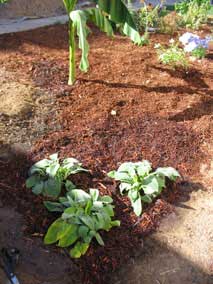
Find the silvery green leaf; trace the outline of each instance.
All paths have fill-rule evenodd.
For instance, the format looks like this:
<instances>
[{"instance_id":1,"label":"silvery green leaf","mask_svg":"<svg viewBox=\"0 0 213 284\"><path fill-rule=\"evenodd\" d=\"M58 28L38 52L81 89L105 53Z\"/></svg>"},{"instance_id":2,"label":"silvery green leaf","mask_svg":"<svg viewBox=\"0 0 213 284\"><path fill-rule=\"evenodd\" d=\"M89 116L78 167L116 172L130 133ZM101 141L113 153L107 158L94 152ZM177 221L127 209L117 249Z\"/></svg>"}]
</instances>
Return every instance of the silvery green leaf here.
<instances>
[{"instance_id":1,"label":"silvery green leaf","mask_svg":"<svg viewBox=\"0 0 213 284\"><path fill-rule=\"evenodd\" d=\"M152 168L150 163L146 160L141 161L143 162L139 162L135 163L137 171L139 177L143 177L147 175L148 175Z\"/></svg>"},{"instance_id":2,"label":"silvery green leaf","mask_svg":"<svg viewBox=\"0 0 213 284\"><path fill-rule=\"evenodd\" d=\"M70 192L71 196L73 197L74 201L79 202L86 202L91 199L91 196L87 193L84 191L80 189L75 189L71 191Z\"/></svg>"},{"instance_id":3,"label":"silvery green leaf","mask_svg":"<svg viewBox=\"0 0 213 284\"><path fill-rule=\"evenodd\" d=\"M128 193L128 197L130 198L131 204L133 208L134 213L138 216L141 214L142 210L142 205L140 195L137 191L133 190L130 190Z\"/></svg>"},{"instance_id":4,"label":"silvery green leaf","mask_svg":"<svg viewBox=\"0 0 213 284\"><path fill-rule=\"evenodd\" d=\"M177 170L171 167L161 167L163 168L159 168L154 172L157 174L165 176L174 181L179 177L180 177L180 175Z\"/></svg>"},{"instance_id":5,"label":"silvery green leaf","mask_svg":"<svg viewBox=\"0 0 213 284\"><path fill-rule=\"evenodd\" d=\"M115 177L115 180L128 183L132 183L132 181L133 183L132 178L128 173L122 172L117 171L115 174L114 179Z\"/></svg>"},{"instance_id":6,"label":"silvery green leaf","mask_svg":"<svg viewBox=\"0 0 213 284\"><path fill-rule=\"evenodd\" d=\"M100 199L100 201L106 204L107 202L107 204L111 204L113 201L113 200L110 196L104 195L106 196L101 196Z\"/></svg>"},{"instance_id":7,"label":"silvery green leaf","mask_svg":"<svg viewBox=\"0 0 213 284\"><path fill-rule=\"evenodd\" d=\"M124 173L128 173L129 176L133 178L136 174L135 170L136 168L134 163L130 162L126 162L122 164L121 163L120 167L119 167L117 172L121 173L124 172Z\"/></svg>"},{"instance_id":8,"label":"silvery green leaf","mask_svg":"<svg viewBox=\"0 0 213 284\"><path fill-rule=\"evenodd\" d=\"M113 206L109 204L109 205L103 207L103 211L110 217L113 217L114 216L114 212L113 208L115 208Z\"/></svg>"},{"instance_id":9,"label":"silvery green leaf","mask_svg":"<svg viewBox=\"0 0 213 284\"><path fill-rule=\"evenodd\" d=\"M47 209L48 211L53 212L63 212L64 206L60 203L56 202L44 201L44 205Z\"/></svg>"},{"instance_id":10,"label":"silvery green leaf","mask_svg":"<svg viewBox=\"0 0 213 284\"><path fill-rule=\"evenodd\" d=\"M141 200L145 203L151 203L152 201L152 199L150 195L143 195L145 196L141 196Z\"/></svg>"},{"instance_id":11,"label":"silvery green leaf","mask_svg":"<svg viewBox=\"0 0 213 284\"><path fill-rule=\"evenodd\" d=\"M81 166L81 164L77 159L73 158L67 158L63 160L62 166L71 167L75 166L73 165L77 165Z\"/></svg>"},{"instance_id":12,"label":"silvery green leaf","mask_svg":"<svg viewBox=\"0 0 213 284\"><path fill-rule=\"evenodd\" d=\"M143 190L145 194L150 195L154 193L158 193L159 191L159 186L157 178L153 175L149 175L148 177L144 178L142 186Z\"/></svg>"},{"instance_id":13,"label":"silvery green leaf","mask_svg":"<svg viewBox=\"0 0 213 284\"><path fill-rule=\"evenodd\" d=\"M138 199L139 194L138 191L133 189L134 190L129 190L128 192L128 196L130 199L130 200L134 202L134 201Z\"/></svg>"},{"instance_id":14,"label":"silvery green leaf","mask_svg":"<svg viewBox=\"0 0 213 284\"><path fill-rule=\"evenodd\" d=\"M95 230L95 223L91 217L87 215L87 216L85 215L83 216L79 216L80 220L87 226L88 226L90 230Z\"/></svg>"},{"instance_id":15,"label":"silvery green leaf","mask_svg":"<svg viewBox=\"0 0 213 284\"><path fill-rule=\"evenodd\" d=\"M95 208L95 210L103 208L104 205L103 204L101 201L97 201L93 202L92 210L93 209L94 210Z\"/></svg>"},{"instance_id":16,"label":"silvery green leaf","mask_svg":"<svg viewBox=\"0 0 213 284\"><path fill-rule=\"evenodd\" d=\"M44 160L38 161L38 162L34 164L32 168L34 167L37 168L45 168L49 166L49 165L53 162L47 159L42 159Z\"/></svg>"},{"instance_id":17,"label":"silvery green leaf","mask_svg":"<svg viewBox=\"0 0 213 284\"><path fill-rule=\"evenodd\" d=\"M123 191L127 191L131 189L132 187L132 185L131 184L122 182L119 186L120 192L122 194L125 192Z\"/></svg>"},{"instance_id":18,"label":"silvery green leaf","mask_svg":"<svg viewBox=\"0 0 213 284\"><path fill-rule=\"evenodd\" d=\"M55 153L49 156L52 161L58 161L58 153Z\"/></svg>"},{"instance_id":19,"label":"silvery green leaf","mask_svg":"<svg viewBox=\"0 0 213 284\"><path fill-rule=\"evenodd\" d=\"M66 180L65 187L67 191L72 191L70 190L76 189L76 188L75 184L70 181L71 180Z\"/></svg>"},{"instance_id":20,"label":"silvery green leaf","mask_svg":"<svg viewBox=\"0 0 213 284\"><path fill-rule=\"evenodd\" d=\"M60 167L59 163L54 163L52 164L48 167L46 168L46 172L49 176L54 177L56 176L57 172Z\"/></svg>"},{"instance_id":21,"label":"silvery green leaf","mask_svg":"<svg viewBox=\"0 0 213 284\"><path fill-rule=\"evenodd\" d=\"M89 191L93 201L97 201L99 196L99 190L97 189L90 189Z\"/></svg>"},{"instance_id":22,"label":"silvery green leaf","mask_svg":"<svg viewBox=\"0 0 213 284\"><path fill-rule=\"evenodd\" d=\"M86 238L88 234L89 230L90 229L86 226L83 225L79 227L78 232L79 236L82 238Z\"/></svg>"},{"instance_id":23,"label":"silvery green leaf","mask_svg":"<svg viewBox=\"0 0 213 284\"><path fill-rule=\"evenodd\" d=\"M44 187L44 183L45 182L41 181L35 185L32 189L32 192L37 195L41 194L43 191Z\"/></svg>"},{"instance_id":24,"label":"silvery green leaf","mask_svg":"<svg viewBox=\"0 0 213 284\"><path fill-rule=\"evenodd\" d=\"M54 178L49 178L48 180L44 182L44 190L43 194L47 196L50 196L54 198L58 197L61 191L61 182L58 180Z\"/></svg>"},{"instance_id":25,"label":"silvery green leaf","mask_svg":"<svg viewBox=\"0 0 213 284\"><path fill-rule=\"evenodd\" d=\"M41 178L37 175L34 175L30 177L26 180L26 186L27 188L31 188L36 185L36 184L40 182Z\"/></svg>"}]
</instances>

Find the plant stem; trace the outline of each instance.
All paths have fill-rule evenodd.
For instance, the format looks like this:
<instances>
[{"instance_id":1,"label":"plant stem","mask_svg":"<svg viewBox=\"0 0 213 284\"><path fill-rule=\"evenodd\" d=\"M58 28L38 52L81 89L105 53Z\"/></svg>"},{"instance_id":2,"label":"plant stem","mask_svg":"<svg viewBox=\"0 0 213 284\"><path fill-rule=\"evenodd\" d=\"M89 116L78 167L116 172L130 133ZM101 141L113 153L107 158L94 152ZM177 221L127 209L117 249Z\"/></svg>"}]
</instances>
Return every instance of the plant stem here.
<instances>
[{"instance_id":1,"label":"plant stem","mask_svg":"<svg viewBox=\"0 0 213 284\"><path fill-rule=\"evenodd\" d=\"M75 65L75 28L73 23L70 19L69 21L69 76L68 85L73 85L75 81L76 66Z\"/></svg>"}]
</instances>

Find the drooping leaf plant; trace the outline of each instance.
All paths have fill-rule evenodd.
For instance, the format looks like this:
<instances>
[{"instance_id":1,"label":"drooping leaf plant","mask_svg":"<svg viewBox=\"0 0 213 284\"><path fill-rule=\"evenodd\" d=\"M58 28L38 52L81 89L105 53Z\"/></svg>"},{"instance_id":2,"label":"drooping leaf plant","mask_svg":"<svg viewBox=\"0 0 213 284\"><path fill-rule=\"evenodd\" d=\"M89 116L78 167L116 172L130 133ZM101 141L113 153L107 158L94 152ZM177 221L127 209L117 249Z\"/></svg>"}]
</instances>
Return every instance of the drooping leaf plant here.
<instances>
[{"instance_id":1,"label":"drooping leaf plant","mask_svg":"<svg viewBox=\"0 0 213 284\"><path fill-rule=\"evenodd\" d=\"M63 0L63 2L69 17L69 77L68 84L71 85L74 83L75 79L76 64L75 63L75 53L76 49L75 36L77 35L79 39L79 48L81 49L82 53L80 65L80 69L85 72L88 70L89 66L88 57L89 49L89 45L87 39L90 30L87 25L87 21L93 22L101 31L105 32L108 36L113 36L113 25L119 25L124 35L129 36L134 43L139 45L143 43L143 39L138 32L135 24L131 14L125 4L123 0L93 0L97 7L90 8L83 10L74 10L78 0Z\"/></svg>"},{"instance_id":2,"label":"drooping leaf plant","mask_svg":"<svg viewBox=\"0 0 213 284\"><path fill-rule=\"evenodd\" d=\"M142 212L142 207L143 203L151 203L153 199L160 195L163 189L166 185L166 178L175 181L180 175L174 168L170 167L165 167L159 168L153 172L151 165L147 160L142 160L144 161L134 163L132 162L125 162L119 167L117 171L112 171L108 173L108 176L120 182L119 188L121 194L127 193L134 211L137 216L140 216Z\"/></svg>"}]
</instances>

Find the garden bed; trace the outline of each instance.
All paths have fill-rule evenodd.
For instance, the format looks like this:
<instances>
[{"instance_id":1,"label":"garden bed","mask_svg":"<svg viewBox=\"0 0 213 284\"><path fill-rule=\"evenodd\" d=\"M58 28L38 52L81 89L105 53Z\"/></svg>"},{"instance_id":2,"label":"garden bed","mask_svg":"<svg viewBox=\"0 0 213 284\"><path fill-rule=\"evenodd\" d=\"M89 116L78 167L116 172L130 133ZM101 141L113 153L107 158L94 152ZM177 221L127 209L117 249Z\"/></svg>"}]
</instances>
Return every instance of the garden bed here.
<instances>
[{"instance_id":1,"label":"garden bed","mask_svg":"<svg viewBox=\"0 0 213 284\"><path fill-rule=\"evenodd\" d=\"M202 60L192 63L188 71L172 69L159 63L153 46L157 43L168 43L170 35L152 34L150 45L141 47L134 46L128 39L121 36L109 38L95 29L89 40L91 45L90 60L90 72L83 74L79 72L74 86L67 86L67 77L68 71L67 30L66 26L56 26L28 32L0 36L0 66L9 73L13 81L27 85L39 91L33 93L30 99L31 108L19 114L3 114L1 135L2 149L9 148L11 160L7 157L0 160L1 178L1 187L0 196L3 204L17 207L18 212L25 215L24 234L29 237L36 234L42 236L53 219L43 207L41 197L35 198L24 186L27 170L32 163L58 151L61 157L74 157L80 160L84 166L91 170L91 174L81 174L75 178L76 184L83 188L98 187L102 194L107 193L113 197L116 208L116 218L121 220L121 226L104 235L105 247L100 247L93 243L86 256L77 261L70 261L71 266L78 266L83 283L109 283L111 274L131 258L137 255L138 247L142 246L142 239L157 228L162 217L173 210L172 204L176 203L180 197L187 196L196 188L195 183L199 182L207 191L210 187L212 175L211 162L212 158L211 137L213 133L212 123L213 101L212 79L213 73L212 53ZM154 168L161 166L171 166L177 169L183 177L174 185L168 185L162 196L146 209L141 219L137 219L131 209L128 199L119 195L115 183L105 176L107 172L118 167L120 163L127 161L136 161L146 159L152 163ZM210 30L206 27L198 33L205 34ZM46 126L38 130L41 121ZM9 135L11 128L15 135ZM22 146L28 144L27 150ZM25 132L22 125L25 121Z\"/></svg>"}]
</instances>

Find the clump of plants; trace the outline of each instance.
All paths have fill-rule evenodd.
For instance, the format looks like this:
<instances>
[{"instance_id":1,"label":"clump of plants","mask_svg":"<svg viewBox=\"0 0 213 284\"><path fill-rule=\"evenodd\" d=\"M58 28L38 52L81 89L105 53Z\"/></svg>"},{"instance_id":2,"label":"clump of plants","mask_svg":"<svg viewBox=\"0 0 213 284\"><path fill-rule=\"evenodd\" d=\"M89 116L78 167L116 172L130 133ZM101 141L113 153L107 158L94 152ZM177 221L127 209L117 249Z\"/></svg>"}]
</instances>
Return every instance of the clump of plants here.
<instances>
[{"instance_id":1,"label":"clump of plants","mask_svg":"<svg viewBox=\"0 0 213 284\"><path fill-rule=\"evenodd\" d=\"M86 253L93 238L95 238L99 245L103 246L104 242L99 232L102 231L108 231L115 226L120 226L120 221L111 219L114 217L114 208L112 204L113 200L110 196L100 196L98 189L90 189L88 193L80 189L75 189L68 192L66 198L60 200L60 204L64 207L64 211L60 217L50 226L44 239L44 244L50 244L57 243L58 246L64 248L71 247L70 252L70 256L73 258L79 258ZM59 207L55 204L55 210L52 207L52 211L57 211Z\"/></svg>"},{"instance_id":2,"label":"clump of plants","mask_svg":"<svg viewBox=\"0 0 213 284\"><path fill-rule=\"evenodd\" d=\"M152 202L154 198L161 194L162 190L166 187L166 178L175 181L180 175L174 168L170 167L158 168L156 171L152 171L151 164L146 160L139 162L125 162L119 167L117 171L112 171L108 173L108 176L120 182L119 189L120 187L120 193L122 194L126 193L130 200L134 211L137 216L140 216L143 210L143 204Z\"/></svg>"},{"instance_id":3,"label":"clump of plants","mask_svg":"<svg viewBox=\"0 0 213 284\"><path fill-rule=\"evenodd\" d=\"M179 40L183 45L184 47L184 51L190 54L194 57L200 59L204 58L206 55L208 47L209 42L211 41L211 37L207 37L202 39L197 35L192 33L187 32L180 37Z\"/></svg>"},{"instance_id":4,"label":"clump of plants","mask_svg":"<svg viewBox=\"0 0 213 284\"><path fill-rule=\"evenodd\" d=\"M189 63L186 52L181 48L178 45L172 38L169 43L169 46L164 46L159 43L155 45L155 48L157 51L159 61L166 65L168 65L172 67L174 69L178 68L182 68L187 69L189 64Z\"/></svg>"},{"instance_id":5,"label":"clump of plants","mask_svg":"<svg viewBox=\"0 0 213 284\"><path fill-rule=\"evenodd\" d=\"M207 21L208 12L211 6L210 5L210 1L208 0L185 0L183 1L175 4L175 9L177 13L181 16L181 26L188 27L186 28L199 29L202 23L208 22Z\"/></svg>"},{"instance_id":6,"label":"clump of plants","mask_svg":"<svg viewBox=\"0 0 213 284\"><path fill-rule=\"evenodd\" d=\"M50 226L44 239L45 244L50 244L57 243L58 247L70 248L70 256L77 259L86 253L93 238L95 238L99 244L103 246L104 243L99 231L108 231L113 227L120 226L120 221L116 220L113 220L114 214L114 207L112 204L113 200L109 195L101 196L100 197L98 189L89 189L89 193L81 189L79 189L67 178L71 175L81 172L88 172L88 170L84 169L79 161L73 158L69 158L65 159L60 163L57 152L49 157L51 159L44 159L34 164L29 171L29 177L26 181L26 187L32 189L32 192L37 195L41 194L46 198L51 198L51 200L45 200L44 203L45 207L51 212L60 212L61 216Z\"/></svg>"},{"instance_id":7,"label":"clump of plants","mask_svg":"<svg viewBox=\"0 0 213 284\"><path fill-rule=\"evenodd\" d=\"M157 28L159 23L159 10L160 6L158 5L154 7L151 5L147 5L145 1L144 2L144 6L138 10L135 16L137 26L140 32L148 32L148 29L151 28Z\"/></svg>"},{"instance_id":8,"label":"clump of plants","mask_svg":"<svg viewBox=\"0 0 213 284\"><path fill-rule=\"evenodd\" d=\"M60 163L57 152L49 157L51 159L44 159L36 163L30 168L29 173L29 177L26 182L26 188L32 188L32 192L37 195L41 194L49 197L56 198L60 195L62 187L64 184L68 190L71 186L71 182L67 180L68 176L81 172L87 172L89 171L81 167L83 165L79 161L73 158L68 158L63 160L61 164Z\"/></svg>"}]
</instances>

